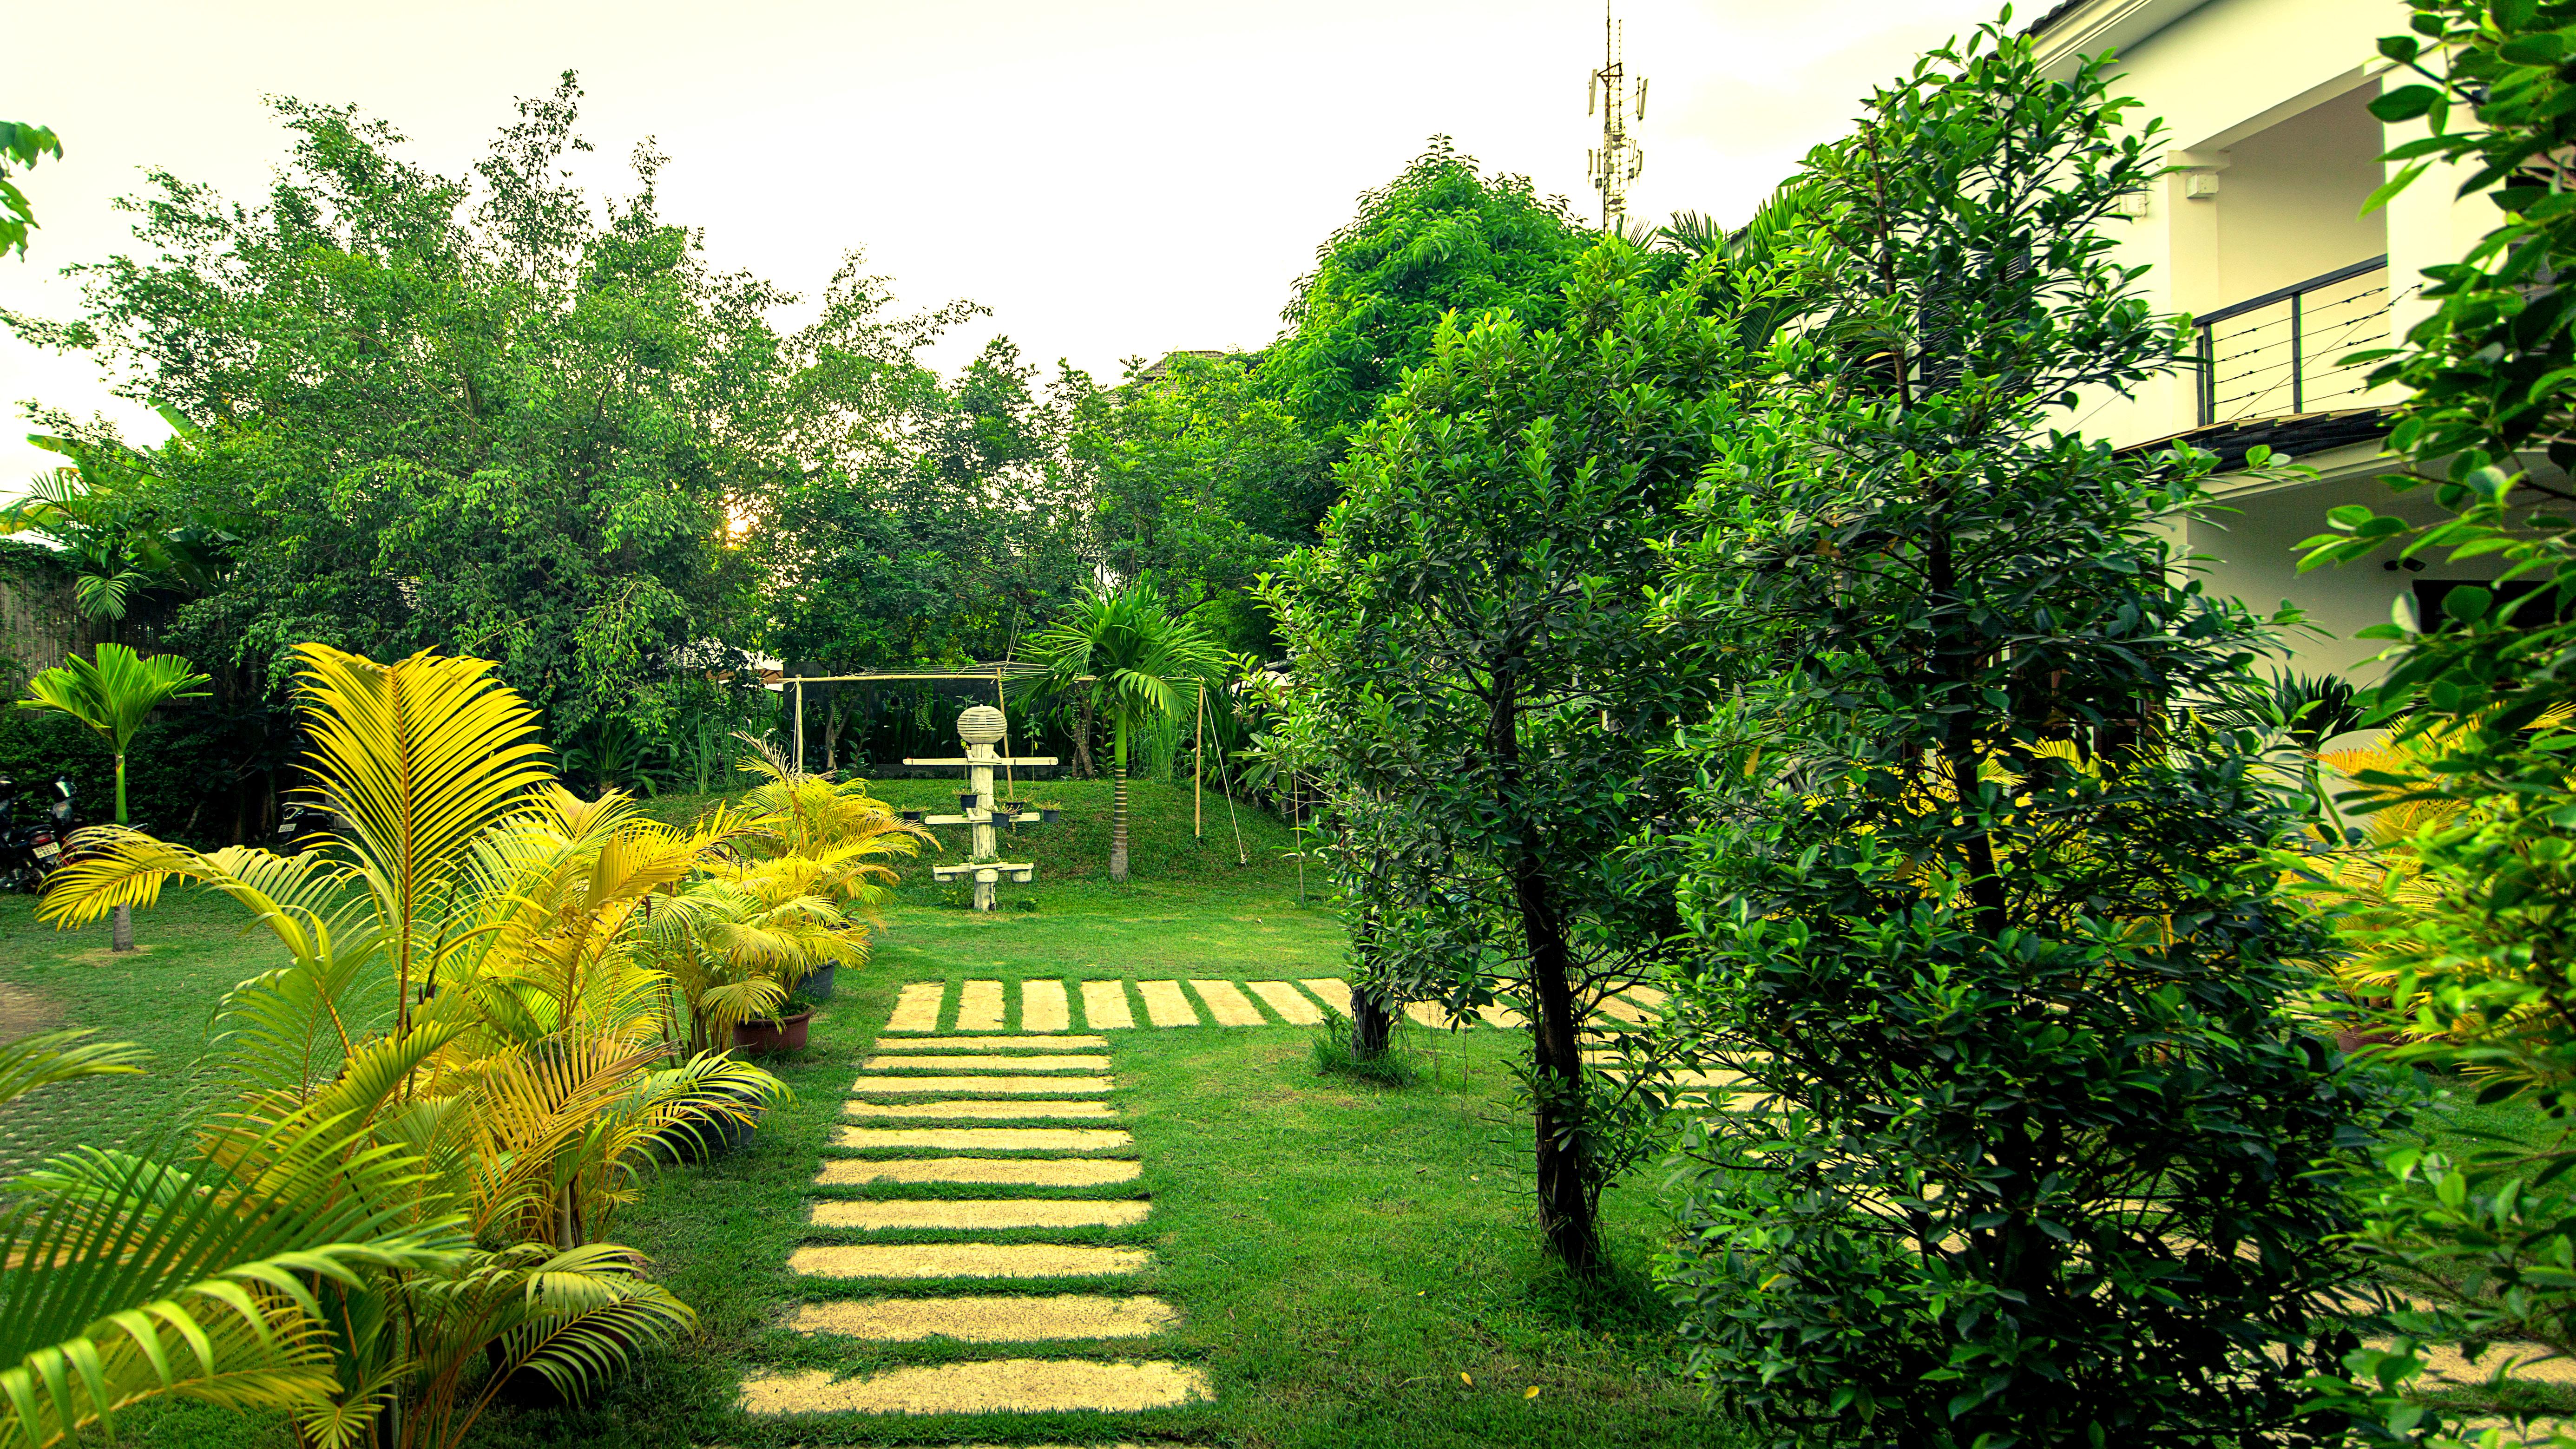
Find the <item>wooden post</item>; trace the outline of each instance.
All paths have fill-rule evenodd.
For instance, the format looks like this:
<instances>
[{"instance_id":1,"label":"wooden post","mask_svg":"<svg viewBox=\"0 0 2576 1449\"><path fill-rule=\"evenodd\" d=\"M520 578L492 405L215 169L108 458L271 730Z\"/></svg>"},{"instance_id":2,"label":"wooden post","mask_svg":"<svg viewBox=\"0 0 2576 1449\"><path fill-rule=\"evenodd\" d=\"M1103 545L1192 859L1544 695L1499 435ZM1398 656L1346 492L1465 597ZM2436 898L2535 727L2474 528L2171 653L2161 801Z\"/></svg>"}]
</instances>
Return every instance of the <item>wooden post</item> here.
<instances>
[{"instance_id":1,"label":"wooden post","mask_svg":"<svg viewBox=\"0 0 2576 1449\"><path fill-rule=\"evenodd\" d=\"M1198 686L1193 762L1194 826L1194 838L1204 838L1202 789L1204 744L1205 689L1203 680Z\"/></svg>"},{"instance_id":2,"label":"wooden post","mask_svg":"<svg viewBox=\"0 0 2576 1449\"><path fill-rule=\"evenodd\" d=\"M795 683L794 708L793 712L794 746L791 754L793 771L800 776L804 773L803 681L800 677Z\"/></svg>"}]
</instances>

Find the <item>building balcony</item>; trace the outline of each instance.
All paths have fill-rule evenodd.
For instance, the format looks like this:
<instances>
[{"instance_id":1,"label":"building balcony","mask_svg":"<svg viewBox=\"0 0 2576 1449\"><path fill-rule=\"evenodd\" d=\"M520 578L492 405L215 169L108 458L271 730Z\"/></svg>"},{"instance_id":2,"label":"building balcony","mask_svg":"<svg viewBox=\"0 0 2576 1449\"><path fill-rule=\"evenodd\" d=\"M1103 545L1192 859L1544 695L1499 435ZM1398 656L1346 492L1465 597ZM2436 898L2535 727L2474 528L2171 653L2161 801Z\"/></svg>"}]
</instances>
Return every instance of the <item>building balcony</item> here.
<instances>
[{"instance_id":1,"label":"building balcony","mask_svg":"<svg viewBox=\"0 0 2576 1449\"><path fill-rule=\"evenodd\" d=\"M2369 367L2346 364L2348 355L2389 345L2392 297L2387 259L2383 254L2194 318L2194 366L2198 388L2197 424L2206 427L2367 407Z\"/></svg>"}]
</instances>

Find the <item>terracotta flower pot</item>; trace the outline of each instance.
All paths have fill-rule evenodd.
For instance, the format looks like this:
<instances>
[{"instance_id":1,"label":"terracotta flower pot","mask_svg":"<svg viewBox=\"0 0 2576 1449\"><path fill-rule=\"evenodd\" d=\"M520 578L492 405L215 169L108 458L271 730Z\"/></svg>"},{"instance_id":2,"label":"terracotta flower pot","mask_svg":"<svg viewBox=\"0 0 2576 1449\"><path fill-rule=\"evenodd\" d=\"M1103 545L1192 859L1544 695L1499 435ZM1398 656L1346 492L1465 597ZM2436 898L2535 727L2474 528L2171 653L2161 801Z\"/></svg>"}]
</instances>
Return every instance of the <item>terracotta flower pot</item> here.
<instances>
[{"instance_id":1,"label":"terracotta flower pot","mask_svg":"<svg viewBox=\"0 0 2576 1449\"><path fill-rule=\"evenodd\" d=\"M2334 1035L2338 1051L2347 1056L2357 1056L2400 1043L2404 1040L2403 1033L2390 1029L2365 1029L2339 1028Z\"/></svg>"},{"instance_id":2,"label":"terracotta flower pot","mask_svg":"<svg viewBox=\"0 0 2576 1449\"><path fill-rule=\"evenodd\" d=\"M802 1049L807 1045L809 1025L812 1014L811 1010L776 1020L741 1022L733 1028L733 1044L737 1049L756 1054Z\"/></svg>"}]
</instances>

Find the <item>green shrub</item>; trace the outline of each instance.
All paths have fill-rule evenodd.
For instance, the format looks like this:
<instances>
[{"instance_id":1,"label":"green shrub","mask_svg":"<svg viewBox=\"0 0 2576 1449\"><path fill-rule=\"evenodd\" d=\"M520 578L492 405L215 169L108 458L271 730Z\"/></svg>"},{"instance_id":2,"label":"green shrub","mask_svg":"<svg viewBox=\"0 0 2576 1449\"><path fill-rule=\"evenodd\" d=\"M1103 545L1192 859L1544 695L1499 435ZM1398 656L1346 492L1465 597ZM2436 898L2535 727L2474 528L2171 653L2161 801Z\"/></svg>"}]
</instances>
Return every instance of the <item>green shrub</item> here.
<instances>
[{"instance_id":1,"label":"green shrub","mask_svg":"<svg viewBox=\"0 0 2576 1449\"><path fill-rule=\"evenodd\" d=\"M2208 455L2135 456L2052 430L2077 396L2132 385L2172 364L2175 334L2137 301L2095 227L2155 173L2149 129L2125 134L2096 62L2062 85L2042 78L2028 42L1989 28L1875 97L1856 137L1811 156L1804 182L1823 221L1804 238L1814 311L1770 360L1785 385L1734 432L1696 502L1706 528L1681 551L1669 599L1672 627L1716 640L1742 700L1688 737L1702 789L1681 906L1702 953L1675 983L1675 1010L1751 1093L1697 1129L1678 1168L1684 1235L1659 1270L1686 1315L1691 1365L1784 1443L1995 1449L2000 1446L2297 1444L2334 1438L2302 1417L2303 1381L2353 1345L2327 1319L2354 1271L2343 1182L2378 1114L2330 1048L2287 1017L2322 944L2320 928L2281 895L2272 852L2296 822L2259 770L2256 733L2217 734L2176 707L2242 689L2264 637L2258 620L2187 585L2159 525L2197 499Z\"/></svg>"}]
</instances>

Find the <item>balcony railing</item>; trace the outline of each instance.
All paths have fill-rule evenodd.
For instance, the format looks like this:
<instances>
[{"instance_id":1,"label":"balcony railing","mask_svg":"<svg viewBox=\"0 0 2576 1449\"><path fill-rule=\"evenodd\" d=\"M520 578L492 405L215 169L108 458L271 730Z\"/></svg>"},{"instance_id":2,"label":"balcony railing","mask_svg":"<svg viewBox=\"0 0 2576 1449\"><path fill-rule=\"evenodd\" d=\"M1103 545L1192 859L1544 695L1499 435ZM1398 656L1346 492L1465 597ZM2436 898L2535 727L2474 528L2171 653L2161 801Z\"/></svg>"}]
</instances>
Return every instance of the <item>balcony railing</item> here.
<instances>
[{"instance_id":1,"label":"balcony railing","mask_svg":"<svg viewBox=\"0 0 2576 1449\"><path fill-rule=\"evenodd\" d=\"M2387 345L2391 301L2387 263L2384 254L2195 318L2199 396L2198 419L2201 426L2325 410L2354 403L2368 391L2368 368L2341 365L2349 352Z\"/></svg>"}]
</instances>

